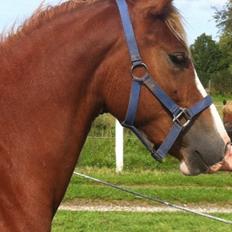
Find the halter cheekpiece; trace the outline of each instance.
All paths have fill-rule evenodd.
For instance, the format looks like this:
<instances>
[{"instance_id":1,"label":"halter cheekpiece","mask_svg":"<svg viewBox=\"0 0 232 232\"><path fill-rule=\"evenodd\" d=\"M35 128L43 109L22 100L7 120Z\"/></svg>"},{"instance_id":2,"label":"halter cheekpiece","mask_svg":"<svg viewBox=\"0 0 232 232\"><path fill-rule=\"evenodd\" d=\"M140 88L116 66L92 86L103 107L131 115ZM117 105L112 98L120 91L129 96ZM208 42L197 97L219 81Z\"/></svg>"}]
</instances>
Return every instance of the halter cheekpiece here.
<instances>
[{"instance_id":1,"label":"halter cheekpiece","mask_svg":"<svg viewBox=\"0 0 232 232\"><path fill-rule=\"evenodd\" d=\"M151 153L154 158L158 161L162 161L166 156L181 133L190 123L194 118L197 115L206 109L212 104L212 100L210 96L207 96L190 108L183 108L176 104L159 86L151 77L148 71L146 64L142 61L137 44L126 1L124 0L116 0L117 5L119 10L122 23L125 37L130 55L132 65L131 70L132 79L132 83L129 102L127 112L125 119L121 124L125 127L131 129ZM146 86L152 94L156 97L166 110L168 110L173 118L173 125L170 131L164 141L159 148L155 150L153 145L142 132L138 130L135 126L135 121L140 95L142 85ZM146 71L142 77L137 77L134 73L137 68L142 68Z\"/></svg>"}]
</instances>

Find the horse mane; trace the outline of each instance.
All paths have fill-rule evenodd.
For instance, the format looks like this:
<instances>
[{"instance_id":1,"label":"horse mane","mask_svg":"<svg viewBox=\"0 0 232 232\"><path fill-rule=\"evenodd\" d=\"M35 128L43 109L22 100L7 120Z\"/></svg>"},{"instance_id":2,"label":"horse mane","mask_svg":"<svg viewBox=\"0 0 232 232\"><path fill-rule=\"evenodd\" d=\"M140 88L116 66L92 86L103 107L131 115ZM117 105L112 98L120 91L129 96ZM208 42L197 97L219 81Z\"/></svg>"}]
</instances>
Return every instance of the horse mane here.
<instances>
[{"instance_id":1,"label":"horse mane","mask_svg":"<svg viewBox=\"0 0 232 232\"><path fill-rule=\"evenodd\" d=\"M27 33L27 32L39 27L43 24L51 20L60 15L72 12L73 11L82 6L84 6L95 2L100 0L70 0L65 2L64 2L59 5L53 6L46 6L42 3L30 18L24 22L21 31Z\"/></svg>"},{"instance_id":2,"label":"horse mane","mask_svg":"<svg viewBox=\"0 0 232 232\"><path fill-rule=\"evenodd\" d=\"M59 16L63 14L69 13L83 6L97 2L101 0L70 0L59 5L53 6L47 6L42 3L33 14L30 18L29 18L20 26L16 30L14 25L8 35L0 34L0 42L5 42L3 41L9 40L16 39L24 35L30 34L34 30L38 28L44 24ZM164 20L166 24L172 32L175 37L184 44L186 45L187 43L186 37L186 33L184 29L182 21L182 17L178 10L170 3L168 8L168 12L166 15Z\"/></svg>"},{"instance_id":3,"label":"horse mane","mask_svg":"<svg viewBox=\"0 0 232 232\"><path fill-rule=\"evenodd\" d=\"M35 10L32 16L25 20L23 24L16 29L15 30L15 25L13 25L11 30L7 35L1 35L0 41L15 39L24 35L28 34L32 31L38 28L44 24L59 16L63 14L69 13L73 11L82 6L84 6L101 0L68 0L70 1L62 2L58 5L53 6L49 5L48 6L42 2L39 7Z\"/></svg>"},{"instance_id":4,"label":"horse mane","mask_svg":"<svg viewBox=\"0 0 232 232\"><path fill-rule=\"evenodd\" d=\"M169 11L166 18L165 17L165 22L166 24L172 32L175 37L186 46L187 44L187 39L186 32L183 25L183 18L178 9L171 4Z\"/></svg>"}]
</instances>

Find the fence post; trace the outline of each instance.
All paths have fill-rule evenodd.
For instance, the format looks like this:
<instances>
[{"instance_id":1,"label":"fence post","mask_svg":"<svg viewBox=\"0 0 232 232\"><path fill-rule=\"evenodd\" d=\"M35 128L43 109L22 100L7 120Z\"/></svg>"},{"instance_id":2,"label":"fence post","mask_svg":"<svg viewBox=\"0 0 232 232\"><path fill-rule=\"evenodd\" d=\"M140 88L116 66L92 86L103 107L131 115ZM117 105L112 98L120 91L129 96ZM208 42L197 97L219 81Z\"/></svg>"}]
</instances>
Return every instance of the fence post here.
<instances>
[{"instance_id":1,"label":"fence post","mask_svg":"<svg viewBox=\"0 0 232 232\"><path fill-rule=\"evenodd\" d=\"M119 173L123 170L123 128L119 122L120 121L116 120L115 129L115 146L116 162L116 172Z\"/></svg>"},{"instance_id":2,"label":"fence post","mask_svg":"<svg viewBox=\"0 0 232 232\"><path fill-rule=\"evenodd\" d=\"M211 78L208 83L208 93L210 96L212 88L212 83Z\"/></svg>"}]
</instances>

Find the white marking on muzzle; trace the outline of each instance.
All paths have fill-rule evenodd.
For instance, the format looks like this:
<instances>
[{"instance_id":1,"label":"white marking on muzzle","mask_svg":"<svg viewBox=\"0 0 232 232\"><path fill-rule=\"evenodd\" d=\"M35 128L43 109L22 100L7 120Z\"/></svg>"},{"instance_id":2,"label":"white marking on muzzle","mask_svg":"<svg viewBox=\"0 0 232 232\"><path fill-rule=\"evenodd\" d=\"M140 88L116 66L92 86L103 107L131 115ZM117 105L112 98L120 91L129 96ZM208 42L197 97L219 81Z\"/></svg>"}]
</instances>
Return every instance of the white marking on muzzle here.
<instances>
[{"instance_id":1,"label":"white marking on muzzle","mask_svg":"<svg viewBox=\"0 0 232 232\"><path fill-rule=\"evenodd\" d=\"M230 142L229 136L227 134L222 121L218 112L214 104L213 103L210 107L210 110L211 114L214 124L214 126L217 131L224 141L226 145L229 141ZM202 97L206 97L207 95L207 93L199 79L199 78L196 71L194 69L195 75L195 81L198 89L202 96Z\"/></svg>"},{"instance_id":2,"label":"white marking on muzzle","mask_svg":"<svg viewBox=\"0 0 232 232\"><path fill-rule=\"evenodd\" d=\"M183 174L187 176L190 176L191 174L191 173L188 166L187 165L185 161L182 161L180 164L180 170L182 173Z\"/></svg>"}]
</instances>

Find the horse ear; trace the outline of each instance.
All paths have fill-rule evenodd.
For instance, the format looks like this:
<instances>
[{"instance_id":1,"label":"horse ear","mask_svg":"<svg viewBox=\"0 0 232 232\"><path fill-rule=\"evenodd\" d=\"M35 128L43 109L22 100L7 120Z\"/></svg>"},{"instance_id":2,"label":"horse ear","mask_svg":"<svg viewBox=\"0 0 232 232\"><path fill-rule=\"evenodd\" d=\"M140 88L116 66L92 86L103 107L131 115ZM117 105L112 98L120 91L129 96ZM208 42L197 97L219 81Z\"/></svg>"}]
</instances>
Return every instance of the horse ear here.
<instances>
[{"instance_id":1,"label":"horse ear","mask_svg":"<svg viewBox=\"0 0 232 232\"><path fill-rule=\"evenodd\" d=\"M148 6L146 7L150 10L147 12L151 15L155 16L160 15L165 15L170 6L172 2L172 0L151 0L145 1L143 0L143 4Z\"/></svg>"},{"instance_id":2,"label":"horse ear","mask_svg":"<svg viewBox=\"0 0 232 232\"><path fill-rule=\"evenodd\" d=\"M147 9L149 13L150 14L155 16L156 15L161 15L165 13L166 11L165 9L169 8L169 7L173 0L134 0L134 3L142 9Z\"/></svg>"},{"instance_id":3,"label":"horse ear","mask_svg":"<svg viewBox=\"0 0 232 232\"><path fill-rule=\"evenodd\" d=\"M223 101L223 105L226 105L227 103L228 102L224 99Z\"/></svg>"},{"instance_id":4,"label":"horse ear","mask_svg":"<svg viewBox=\"0 0 232 232\"><path fill-rule=\"evenodd\" d=\"M153 1L155 5L154 7L153 14L154 14L158 15L163 14L163 13L168 6L170 6L170 5L172 1L173 0L162 0L158 1Z\"/></svg>"}]
</instances>

